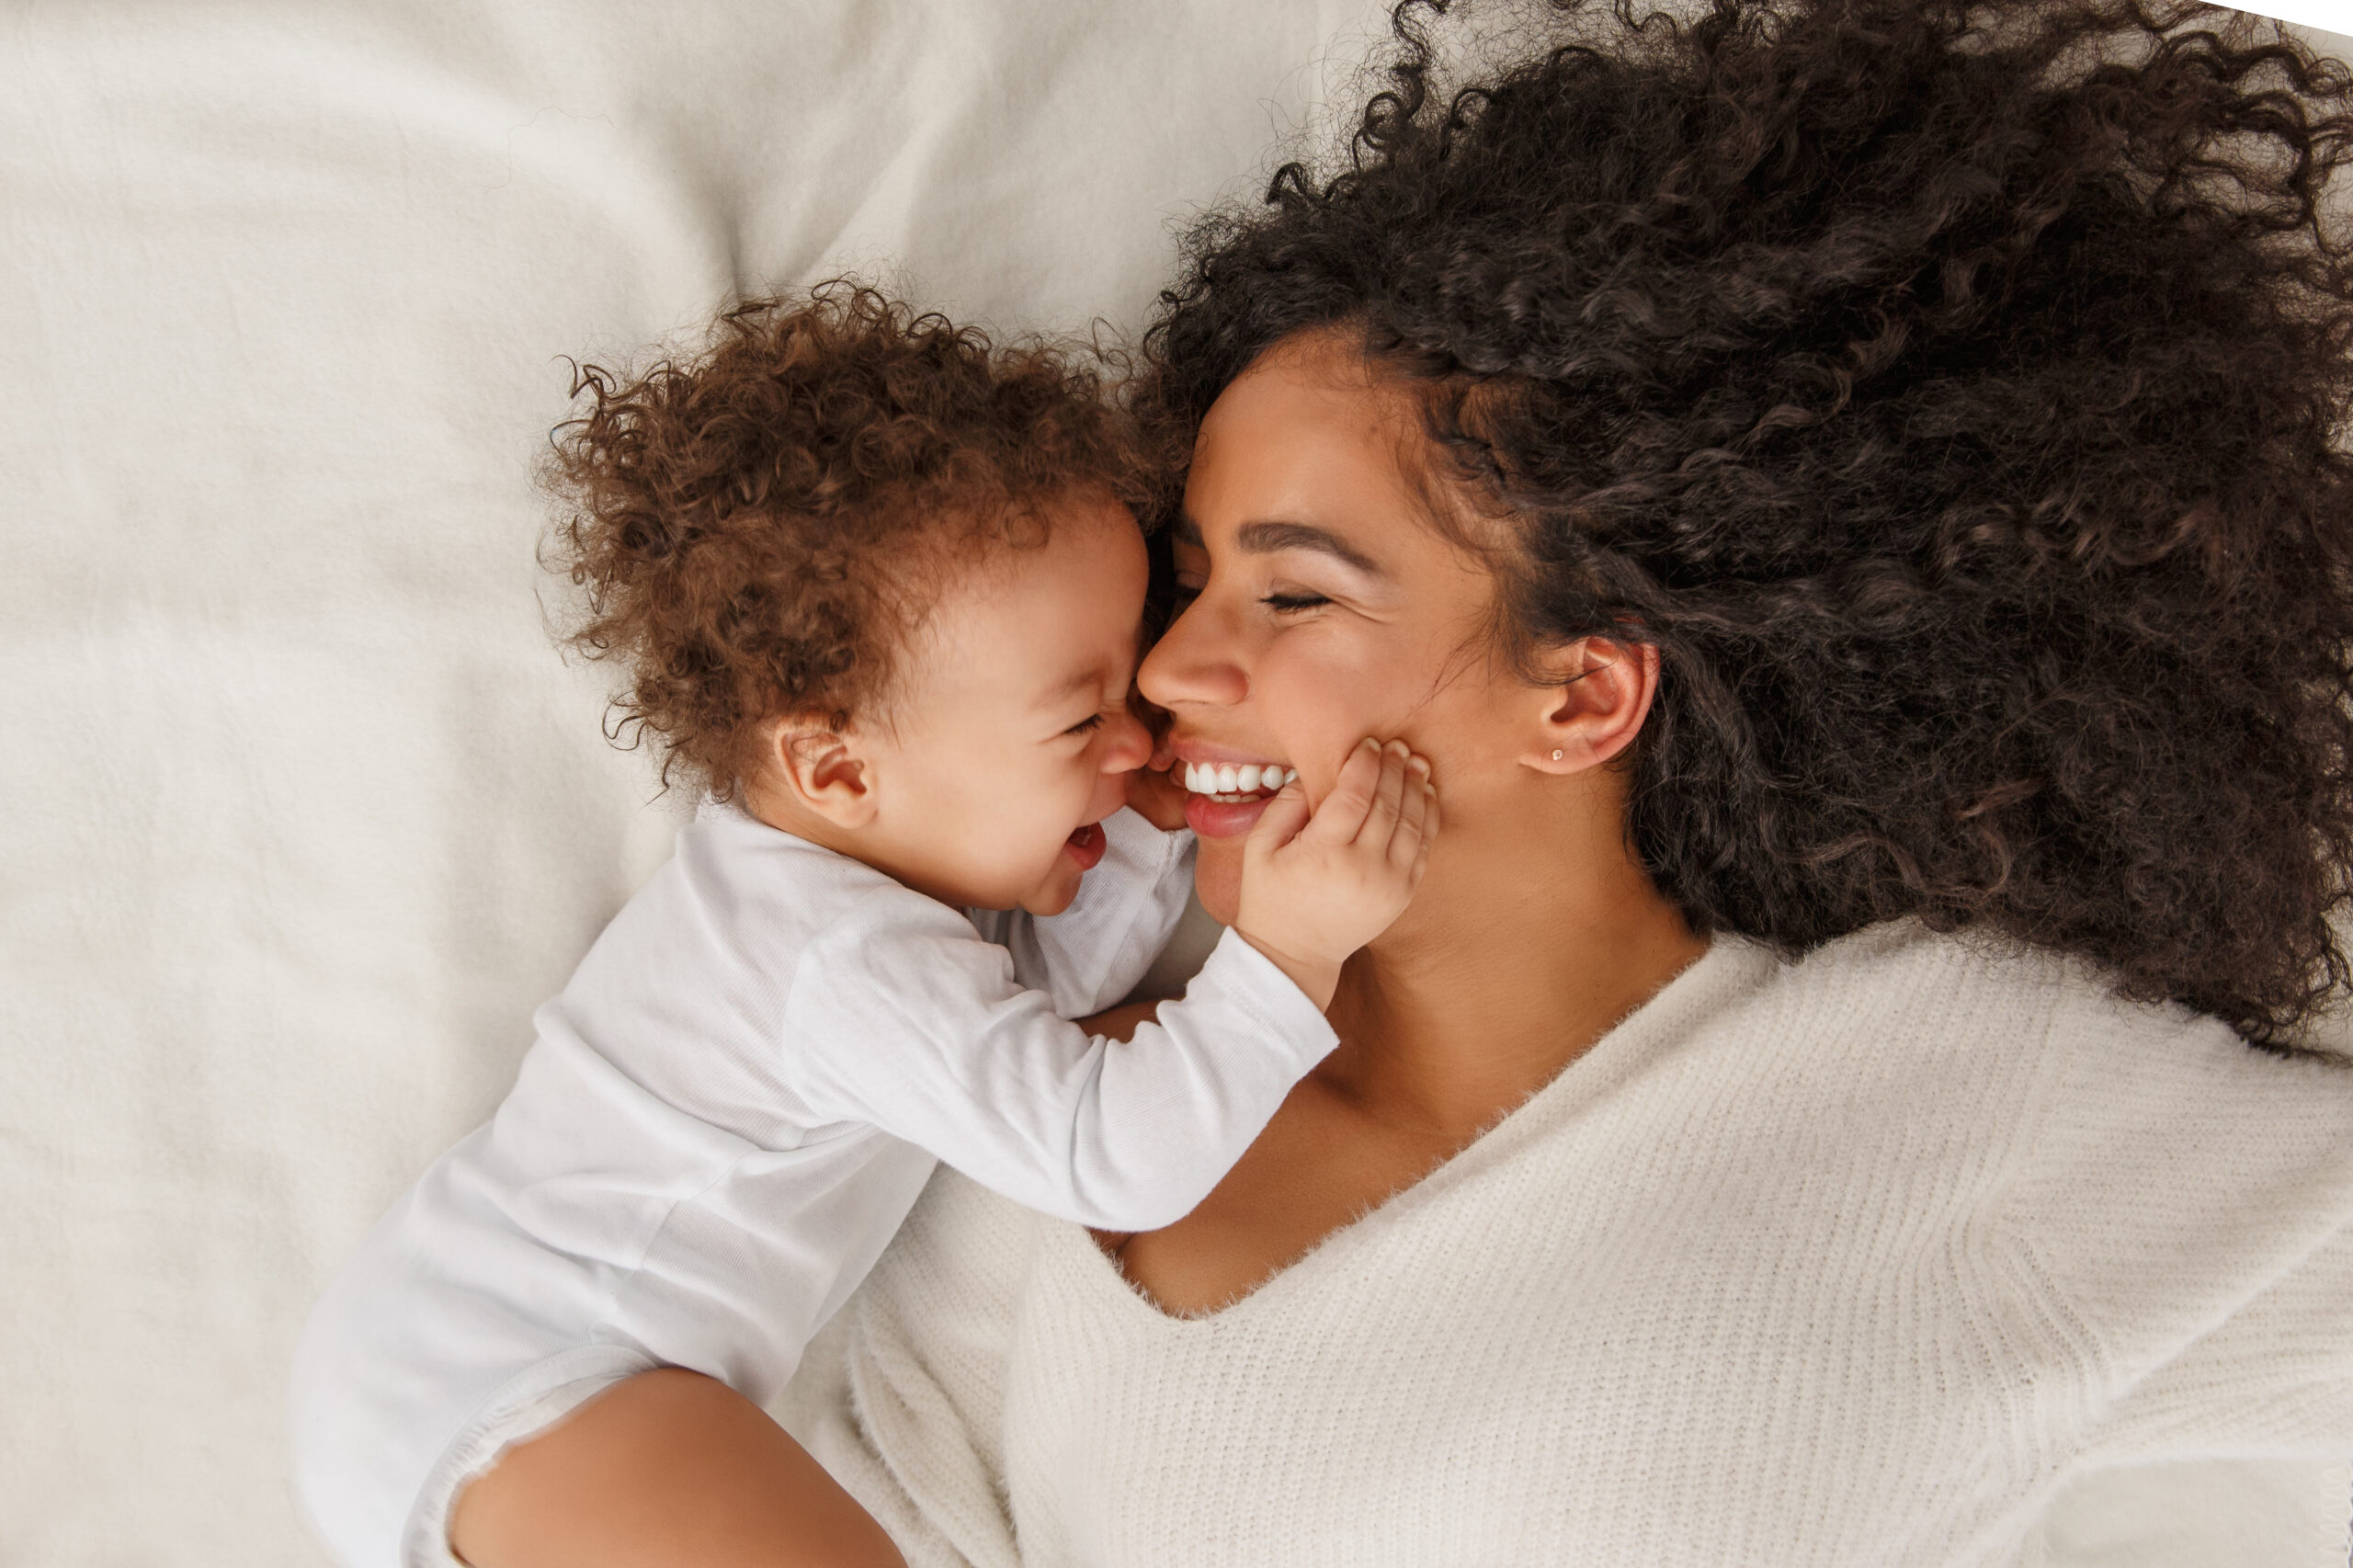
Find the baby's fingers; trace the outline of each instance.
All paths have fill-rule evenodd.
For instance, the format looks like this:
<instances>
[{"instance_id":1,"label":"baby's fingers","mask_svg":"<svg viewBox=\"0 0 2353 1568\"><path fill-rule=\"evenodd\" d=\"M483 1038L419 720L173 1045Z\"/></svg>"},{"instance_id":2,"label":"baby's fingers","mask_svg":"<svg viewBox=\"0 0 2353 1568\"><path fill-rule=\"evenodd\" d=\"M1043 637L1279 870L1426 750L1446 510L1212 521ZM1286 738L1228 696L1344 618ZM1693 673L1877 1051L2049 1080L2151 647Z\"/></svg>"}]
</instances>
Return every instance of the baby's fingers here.
<instances>
[{"instance_id":1,"label":"baby's fingers","mask_svg":"<svg viewBox=\"0 0 2353 1568\"><path fill-rule=\"evenodd\" d=\"M1404 741L1391 740L1380 752L1380 771L1373 796L1356 840L1377 850L1384 848L1396 829L1406 778L1406 767L1411 755Z\"/></svg>"},{"instance_id":2,"label":"baby's fingers","mask_svg":"<svg viewBox=\"0 0 2353 1568\"><path fill-rule=\"evenodd\" d=\"M1334 845L1347 845L1357 838L1373 804L1381 772L1383 754L1379 743L1368 737L1355 747L1340 769L1332 790L1315 809L1313 819L1303 832L1309 838Z\"/></svg>"},{"instance_id":3,"label":"baby's fingers","mask_svg":"<svg viewBox=\"0 0 2353 1568\"><path fill-rule=\"evenodd\" d=\"M1245 856L1268 852L1289 842L1310 819L1303 788L1295 777L1281 788L1262 811L1245 841Z\"/></svg>"},{"instance_id":4,"label":"baby's fingers","mask_svg":"<svg viewBox=\"0 0 2353 1568\"><path fill-rule=\"evenodd\" d=\"M1427 856L1427 841L1436 829L1435 790L1428 778L1427 762L1417 756L1409 763L1404 784L1397 825L1387 846L1391 866L1407 873Z\"/></svg>"},{"instance_id":5,"label":"baby's fingers","mask_svg":"<svg viewBox=\"0 0 2353 1568\"><path fill-rule=\"evenodd\" d=\"M1425 813L1411 875L1415 887L1427 870L1431 845L1438 832L1440 819L1440 808L1435 784L1425 784L1426 797Z\"/></svg>"}]
</instances>

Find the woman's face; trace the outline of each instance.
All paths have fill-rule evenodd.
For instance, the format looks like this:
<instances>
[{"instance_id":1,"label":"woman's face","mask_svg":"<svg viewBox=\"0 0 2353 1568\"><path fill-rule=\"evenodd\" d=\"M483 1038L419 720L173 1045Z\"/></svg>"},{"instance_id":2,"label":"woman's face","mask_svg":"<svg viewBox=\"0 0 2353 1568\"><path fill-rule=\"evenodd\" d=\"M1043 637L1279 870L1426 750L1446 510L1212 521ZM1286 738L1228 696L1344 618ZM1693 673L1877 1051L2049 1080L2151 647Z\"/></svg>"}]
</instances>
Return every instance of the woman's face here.
<instances>
[{"instance_id":1,"label":"woman's face","mask_svg":"<svg viewBox=\"0 0 2353 1568\"><path fill-rule=\"evenodd\" d=\"M1488 654L1493 574L1434 530L1403 460L1420 438L1416 415L1403 392L1375 382L1359 355L1334 335L1287 339L1235 380L1217 400L1199 430L1174 553L1185 608L1139 670L1140 692L1175 716L1168 744L1181 763L1294 767L1313 804L1321 802L1351 747L1363 737L1401 738L1431 760L1446 817L1428 878L1438 882L1450 842L1479 833L1485 807L1522 778L1520 718L1535 693ZM1236 907L1242 841L1270 792L1222 804L1205 793L1189 796L1187 816L1201 837L1198 889L1207 910L1230 922Z\"/></svg>"}]
</instances>

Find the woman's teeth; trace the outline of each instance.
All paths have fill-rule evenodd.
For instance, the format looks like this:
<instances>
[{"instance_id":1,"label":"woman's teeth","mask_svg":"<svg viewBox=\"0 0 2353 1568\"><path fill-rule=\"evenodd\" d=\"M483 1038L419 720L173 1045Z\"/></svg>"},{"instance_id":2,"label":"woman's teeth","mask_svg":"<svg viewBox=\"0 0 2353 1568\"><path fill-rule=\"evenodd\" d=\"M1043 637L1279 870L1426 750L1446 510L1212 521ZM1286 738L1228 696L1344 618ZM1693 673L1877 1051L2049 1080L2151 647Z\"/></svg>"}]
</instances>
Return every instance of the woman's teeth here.
<instances>
[{"instance_id":1,"label":"woman's teeth","mask_svg":"<svg viewBox=\"0 0 2353 1568\"><path fill-rule=\"evenodd\" d=\"M1297 771L1279 765L1214 765L1186 763L1183 778L1186 789L1193 793L1209 795L1222 801L1234 802L1260 792L1279 790L1298 777Z\"/></svg>"}]
</instances>

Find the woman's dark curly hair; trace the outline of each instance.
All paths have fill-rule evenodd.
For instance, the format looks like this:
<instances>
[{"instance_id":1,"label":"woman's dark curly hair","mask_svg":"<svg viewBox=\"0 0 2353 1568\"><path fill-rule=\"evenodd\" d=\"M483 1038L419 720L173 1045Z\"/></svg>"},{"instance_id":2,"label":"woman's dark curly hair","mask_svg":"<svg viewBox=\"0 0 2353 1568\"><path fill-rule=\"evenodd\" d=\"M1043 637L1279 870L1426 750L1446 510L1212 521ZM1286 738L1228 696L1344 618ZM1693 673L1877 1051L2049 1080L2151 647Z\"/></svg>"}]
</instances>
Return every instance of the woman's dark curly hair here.
<instances>
[{"instance_id":1,"label":"woman's dark curly hair","mask_svg":"<svg viewBox=\"0 0 2353 1568\"><path fill-rule=\"evenodd\" d=\"M1188 434L1222 389L1271 344L1306 330L1343 330L1421 398L1436 454L1510 530L1500 602L1520 651L1595 633L1656 643L1664 679L1629 777L1631 843L1664 892L1697 924L1800 950L1893 916L1988 931L2097 961L2132 998L2179 1000L2267 1042L2288 1039L2349 974L2331 925L2351 862L2353 474L2340 445L2353 367L2353 267L2330 190L2353 135L2347 71L2267 23L2220 9L2109 0L1719 0L1687 21L1553 4L1520 62L1449 90L1437 39L1447 0L1408 0L1392 15L1400 50L1334 178L1283 168L1263 210L1205 220L1149 336L1140 412Z\"/></svg>"},{"instance_id":2,"label":"woman's dark curly hair","mask_svg":"<svg viewBox=\"0 0 2353 1568\"><path fill-rule=\"evenodd\" d=\"M585 608L568 641L589 657L619 659L630 671L608 732L624 744L658 735L665 785L676 772L725 797L751 762L758 723L779 713L813 713L835 725L886 700L905 637L935 597L942 572L978 546L1042 544L1053 501L1091 491L1135 506L1149 499L1151 480L1130 423L1103 397L1096 368L1083 357L1037 341L997 347L981 331L901 305L865 286L836 279L797 298L751 300L721 316L712 346L689 364L663 361L632 380L590 365L575 371L573 392L594 395L586 415L559 427L541 481L564 511L542 555L585 591Z\"/></svg>"}]
</instances>

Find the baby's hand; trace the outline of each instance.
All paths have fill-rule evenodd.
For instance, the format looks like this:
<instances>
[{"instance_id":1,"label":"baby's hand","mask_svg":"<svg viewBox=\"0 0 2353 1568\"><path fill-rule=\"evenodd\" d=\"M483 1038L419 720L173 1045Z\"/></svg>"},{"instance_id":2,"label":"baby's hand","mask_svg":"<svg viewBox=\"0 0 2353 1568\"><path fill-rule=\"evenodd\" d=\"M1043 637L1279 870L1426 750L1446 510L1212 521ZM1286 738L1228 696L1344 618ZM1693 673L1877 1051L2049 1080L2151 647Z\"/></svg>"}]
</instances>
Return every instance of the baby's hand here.
<instances>
[{"instance_id":1,"label":"baby's hand","mask_svg":"<svg viewBox=\"0 0 2353 1568\"><path fill-rule=\"evenodd\" d=\"M1438 824L1438 808L1427 762L1393 739L1385 747L1368 737L1347 759L1331 793L1312 815L1296 778L1277 793L1245 839L1236 930L1287 973L1320 1006L1329 1006L1343 960L1390 926L1405 906L1426 869L1429 845Z\"/></svg>"}]
</instances>

